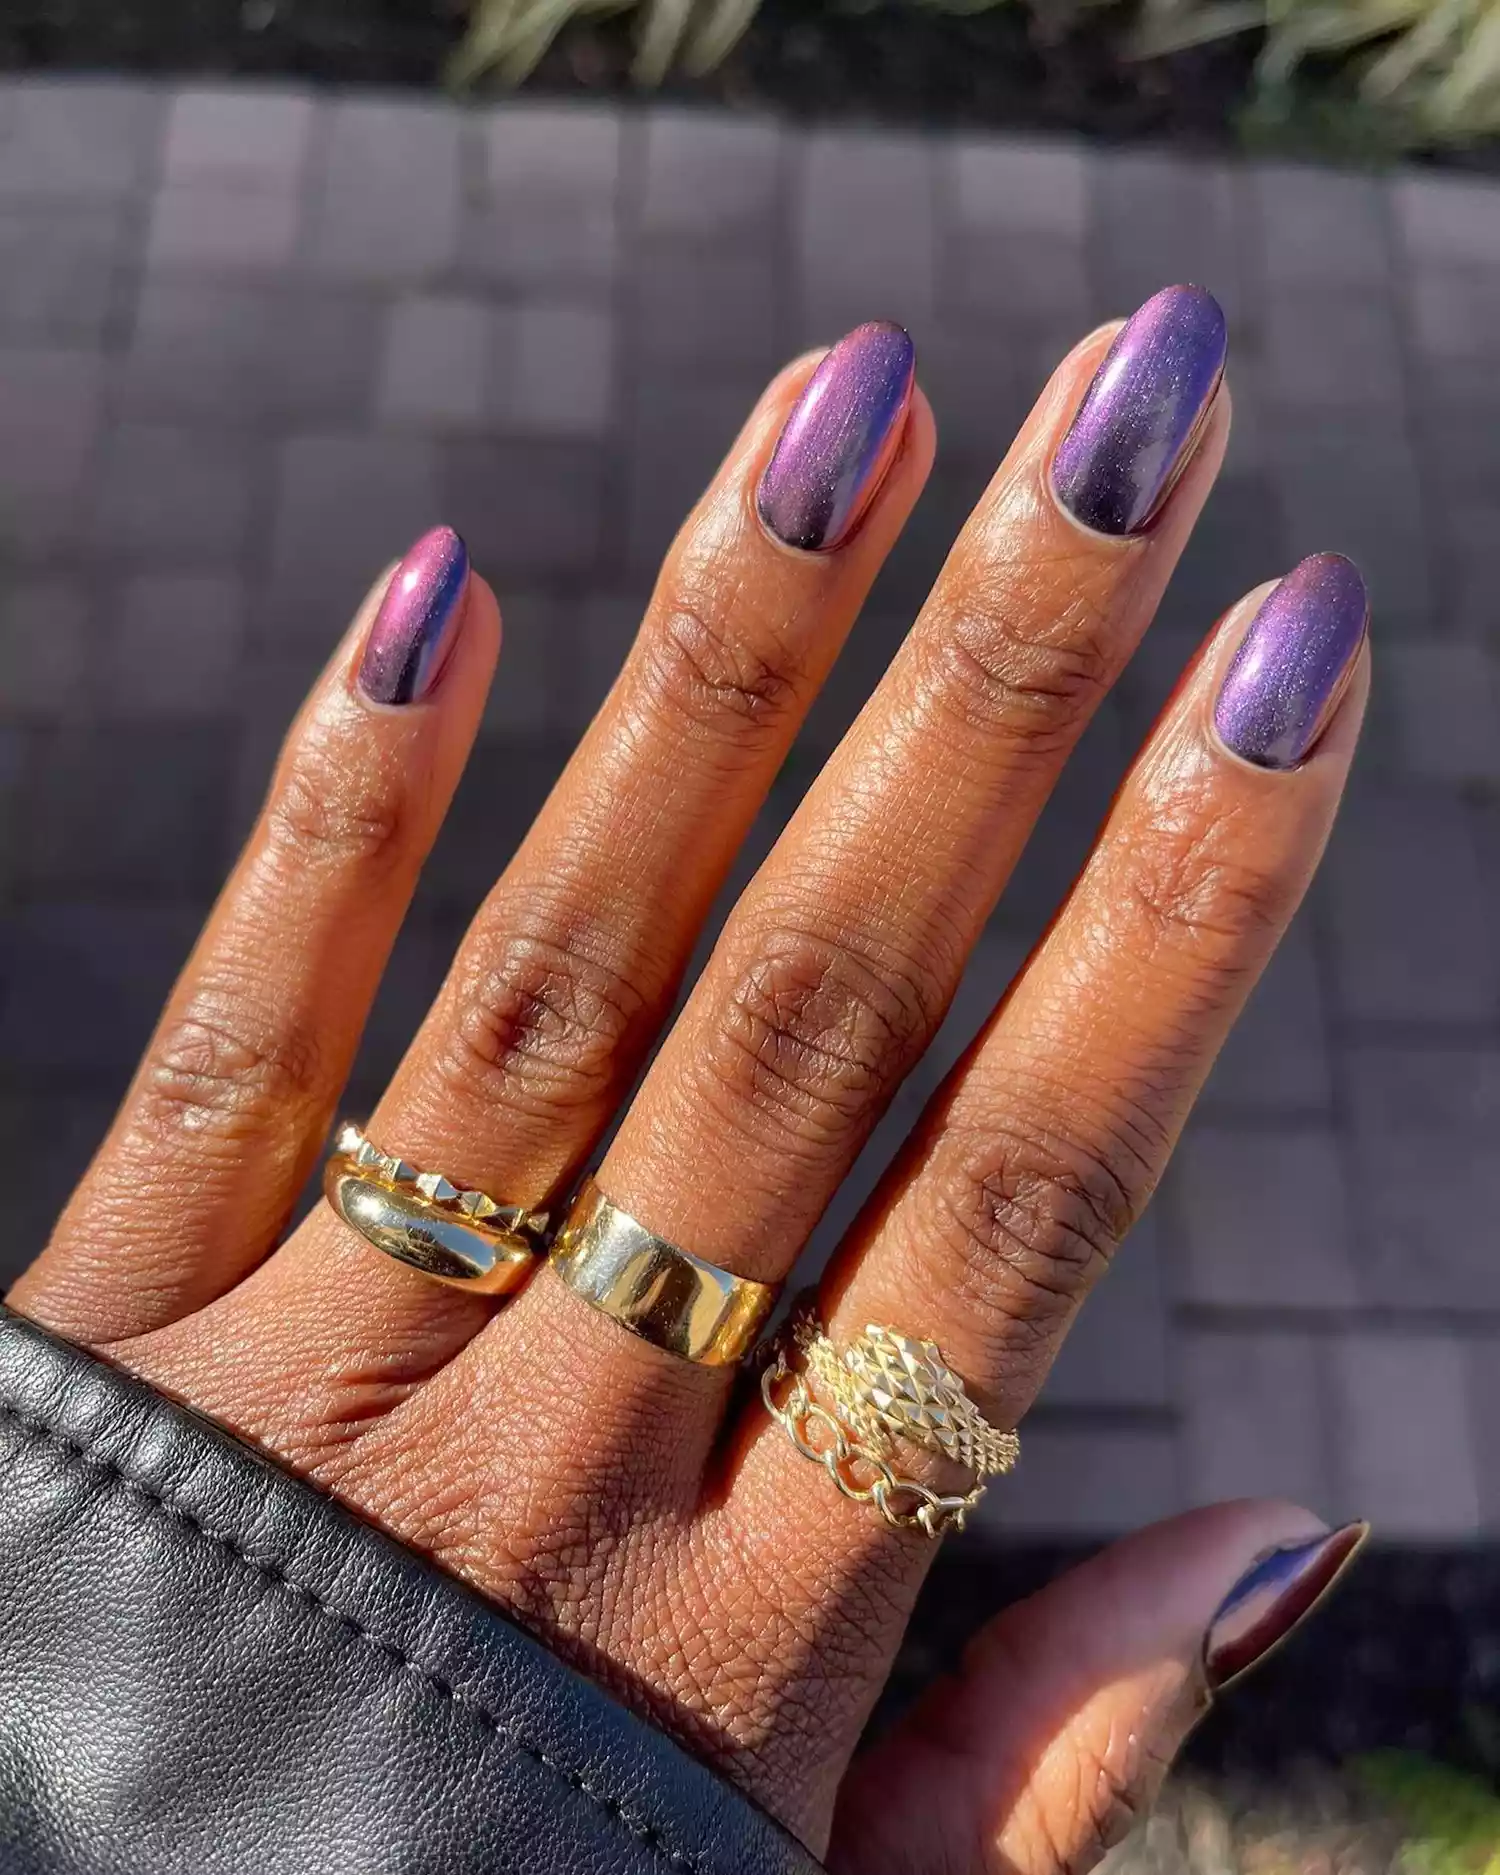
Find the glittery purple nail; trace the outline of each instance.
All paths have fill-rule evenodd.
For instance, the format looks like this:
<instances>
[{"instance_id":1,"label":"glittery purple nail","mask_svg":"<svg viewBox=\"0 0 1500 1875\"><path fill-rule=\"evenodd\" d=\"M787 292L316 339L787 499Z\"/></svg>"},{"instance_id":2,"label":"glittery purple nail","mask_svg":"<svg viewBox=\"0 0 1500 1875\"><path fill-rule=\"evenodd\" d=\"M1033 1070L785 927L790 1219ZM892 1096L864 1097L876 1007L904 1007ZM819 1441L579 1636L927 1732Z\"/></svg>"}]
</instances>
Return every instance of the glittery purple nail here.
<instances>
[{"instance_id":1,"label":"glittery purple nail","mask_svg":"<svg viewBox=\"0 0 1500 1875\"><path fill-rule=\"evenodd\" d=\"M456 640L468 580L469 562L463 539L447 526L432 529L411 548L394 573L370 630L359 672L359 686L375 702L393 706L423 699L438 681Z\"/></svg>"},{"instance_id":2,"label":"glittery purple nail","mask_svg":"<svg viewBox=\"0 0 1500 1875\"><path fill-rule=\"evenodd\" d=\"M1273 1551L1258 1560L1236 1584L1211 1620L1205 1640L1203 1660L1210 1686L1217 1692L1247 1671L1290 1634L1346 1571L1370 1532L1365 1522L1354 1522L1335 1530Z\"/></svg>"},{"instance_id":3,"label":"glittery purple nail","mask_svg":"<svg viewBox=\"0 0 1500 1875\"><path fill-rule=\"evenodd\" d=\"M1302 560L1269 594L1249 626L1228 668L1215 708L1215 725L1225 745L1243 758L1260 766L1282 769L1294 766L1310 753L1366 634L1368 595L1357 566L1339 554L1318 554Z\"/></svg>"},{"instance_id":4,"label":"glittery purple nail","mask_svg":"<svg viewBox=\"0 0 1500 1875\"><path fill-rule=\"evenodd\" d=\"M875 322L860 326L835 345L815 371L787 421L758 489L758 511L765 526L787 545L813 552L830 551L849 539L894 458L910 403L914 380L914 347L908 334L896 324Z\"/></svg>"},{"instance_id":5,"label":"glittery purple nail","mask_svg":"<svg viewBox=\"0 0 1500 1875\"><path fill-rule=\"evenodd\" d=\"M1224 316L1215 298L1200 288L1185 285L1167 288L1146 302L1126 323L1107 352L1055 457L1051 476L1060 503L1082 524L1111 536L1138 533L1161 505L1187 461L1222 377L1227 343Z\"/></svg>"}]
</instances>

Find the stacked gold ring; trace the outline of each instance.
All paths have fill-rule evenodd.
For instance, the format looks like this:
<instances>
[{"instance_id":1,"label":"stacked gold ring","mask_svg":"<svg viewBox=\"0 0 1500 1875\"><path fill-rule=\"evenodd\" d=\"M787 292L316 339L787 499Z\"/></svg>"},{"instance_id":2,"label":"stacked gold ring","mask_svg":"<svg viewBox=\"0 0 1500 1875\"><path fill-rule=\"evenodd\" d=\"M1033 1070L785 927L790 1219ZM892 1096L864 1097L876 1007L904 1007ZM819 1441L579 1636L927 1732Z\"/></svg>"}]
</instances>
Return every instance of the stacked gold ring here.
<instances>
[{"instance_id":1,"label":"stacked gold ring","mask_svg":"<svg viewBox=\"0 0 1500 1875\"><path fill-rule=\"evenodd\" d=\"M501 1202L476 1189L460 1187L441 1174L418 1170L396 1155L382 1153L356 1126L342 1126L324 1173L324 1193L336 1214L376 1249L433 1280L483 1296L507 1295L519 1287L539 1264L547 1221L546 1214Z\"/></svg>"},{"instance_id":2,"label":"stacked gold ring","mask_svg":"<svg viewBox=\"0 0 1500 1875\"><path fill-rule=\"evenodd\" d=\"M959 1530L984 1494L989 1478L1010 1471L1019 1456L1019 1437L990 1426L934 1343L915 1339L873 1323L842 1350L834 1345L812 1307L799 1308L770 1346L761 1387L763 1402L801 1455L820 1464L841 1493L855 1502L872 1503L889 1526L938 1538L950 1529ZM892 1461L900 1439L964 1466L976 1475L972 1487L961 1493L941 1493L897 1470Z\"/></svg>"}]
</instances>

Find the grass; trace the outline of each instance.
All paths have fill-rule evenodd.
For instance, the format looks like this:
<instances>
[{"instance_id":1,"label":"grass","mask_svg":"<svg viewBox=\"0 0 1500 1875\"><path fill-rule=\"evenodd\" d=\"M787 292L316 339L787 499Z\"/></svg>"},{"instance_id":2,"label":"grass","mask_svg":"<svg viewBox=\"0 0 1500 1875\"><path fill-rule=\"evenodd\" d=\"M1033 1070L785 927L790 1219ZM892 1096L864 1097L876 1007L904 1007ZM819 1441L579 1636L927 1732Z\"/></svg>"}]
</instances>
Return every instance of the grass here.
<instances>
[{"instance_id":1,"label":"grass","mask_svg":"<svg viewBox=\"0 0 1500 1875\"><path fill-rule=\"evenodd\" d=\"M1272 1794L1185 1782L1173 1784L1153 1815L1104 1860L1099 1875L1500 1875L1500 1796L1488 1783L1414 1754L1384 1752L1354 1761L1343 1774L1317 1773L1289 1780L1289 1789Z\"/></svg>"}]
</instances>

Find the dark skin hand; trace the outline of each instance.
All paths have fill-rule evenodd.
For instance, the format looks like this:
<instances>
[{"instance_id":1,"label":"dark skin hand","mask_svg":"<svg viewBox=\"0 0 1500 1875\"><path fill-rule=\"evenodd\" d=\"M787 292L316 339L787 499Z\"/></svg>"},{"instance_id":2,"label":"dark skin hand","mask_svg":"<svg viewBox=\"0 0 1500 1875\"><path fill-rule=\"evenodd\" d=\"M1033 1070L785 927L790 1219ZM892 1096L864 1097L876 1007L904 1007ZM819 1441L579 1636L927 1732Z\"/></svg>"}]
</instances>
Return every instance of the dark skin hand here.
<instances>
[{"instance_id":1,"label":"dark skin hand","mask_svg":"<svg viewBox=\"0 0 1500 1875\"><path fill-rule=\"evenodd\" d=\"M722 1770L840 1871L1044 1875L1083 1869L1144 1805L1223 1674L1228 1619L1272 1640L1345 1562L1312 1512L1269 1501L1216 1506L1142 1532L993 1623L917 1716L862 1759L854 1755L935 1547L842 1497L728 1373L674 1359L587 1306L545 1267L503 1308L433 1284L375 1252L323 1206L283 1241L284 1220L319 1157L387 956L475 735L502 636L496 598L445 538L374 589L292 727L262 816L175 991L118 1119L13 1305L219 1418L465 1579ZM876 408L859 486L809 509L807 456L761 480L817 360L800 360L773 382L671 549L630 658L532 830L493 886L368 1130L385 1148L513 1201L557 1205L661 1043L598 1172L604 1190L651 1230L744 1277L782 1282L893 1093L929 1042L1061 768L1145 631L1220 468L1231 424L1228 385L1207 382L1144 515L1133 483L1110 509L1079 430L1114 418L1085 400L1115 328L1065 358L974 512L899 654L736 908L677 1022L661 1036L703 919L934 460L935 425L919 388ZM1088 863L1047 936L942 1089L844 1243L818 1299L836 1341L875 1321L936 1342L994 1425L1020 1422L1079 1306L1149 1197L1217 1051L1303 894L1329 833L1366 704L1369 649L1288 580L1274 644L1253 592L1219 621L1127 776ZM1300 1561L1215 1620L1225 1597L1268 1550ZM1279 655L1304 685L1301 720L1264 672ZM957 1468L910 1454L909 1472L952 1489Z\"/></svg>"}]
</instances>

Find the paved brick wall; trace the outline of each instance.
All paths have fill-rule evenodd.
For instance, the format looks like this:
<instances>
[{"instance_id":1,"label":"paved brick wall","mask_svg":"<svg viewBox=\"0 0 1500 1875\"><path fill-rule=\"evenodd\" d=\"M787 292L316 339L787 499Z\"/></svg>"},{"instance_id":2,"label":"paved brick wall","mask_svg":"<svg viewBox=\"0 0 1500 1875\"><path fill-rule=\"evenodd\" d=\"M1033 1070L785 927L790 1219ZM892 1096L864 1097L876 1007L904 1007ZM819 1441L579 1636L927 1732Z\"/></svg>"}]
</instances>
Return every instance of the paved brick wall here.
<instances>
[{"instance_id":1,"label":"paved brick wall","mask_svg":"<svg viewBox=\"0 0 1500 1875\"><path fill-rule=\"evenodd\" d=\"M251 812L284 722L372 574L436 517L459 525L506 604L508 643L478 752L393 964L353 1091L364 1099L390 1066L463 925L609 681L669 535L769 372L794 349L880 314L911 324L943 434L938 472L751 844L763 848L880 672L954 531L1056 356L1083 331L1179 277L1210 285L1231 314L1236 427L1226 472L1147 645L1089 736L968 976L945 1037L898 1100L869 1162L891 1143L1005 982L1076 865L1122 765L1202 631L1232 597L1316 547L1354 553L1376 593L1377 695L1351 799L1313 897L1220 1065L1172 1175L1064 1352L993 1518L1029 1532L1093 1533L1219 1494L1278 1490L1412 1538L1495 1533L1500 1521L1500 675L1491 556L1500 537L1500 189L1479 182L1359 176L964 138L792 130L705 114L594 111L88 84L6 83L0 95L0 1126L26 1182L5 1266L21 1262L88 1154Z\"/></svg>"}]
</instances>

